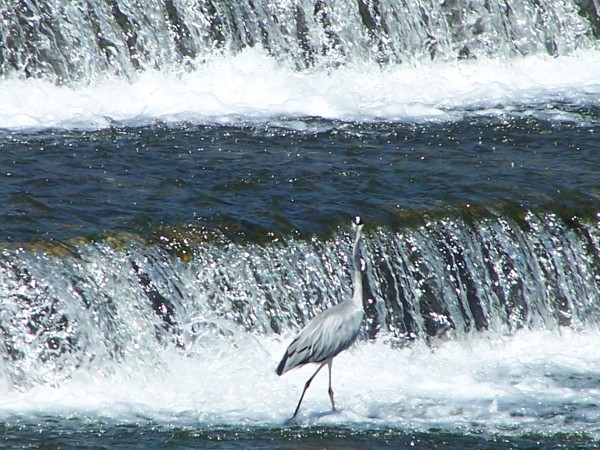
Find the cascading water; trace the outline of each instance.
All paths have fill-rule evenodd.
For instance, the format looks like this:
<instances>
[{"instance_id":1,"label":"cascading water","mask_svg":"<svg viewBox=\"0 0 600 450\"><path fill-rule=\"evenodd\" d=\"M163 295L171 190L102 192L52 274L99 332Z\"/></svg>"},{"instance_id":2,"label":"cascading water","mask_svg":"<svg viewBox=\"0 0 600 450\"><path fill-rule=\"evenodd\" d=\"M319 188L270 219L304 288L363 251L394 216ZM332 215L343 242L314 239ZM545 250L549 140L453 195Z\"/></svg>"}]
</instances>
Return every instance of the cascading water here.
<instances>
[{"instance_id":1,"label":"cascading water","mask_svg":"<svg viewBox=\"0 0 600 450\"><path fill-rule=\"evenodd\" d=\"M101 371L112 370L112 365L137 359L155 361L159 348L174 347L184 353L208 335L225 336L242 333L269 334L300 328L319 311L350 295L347 236L340 234L328 242L291 240L261 244L207 240L199 243L161 239L162 244L128 243L122 247L105 241L70 245L57 255L39 250L3 250L1 277L2 305L1 309L3 376L19 387L58 382L79 368L101 363ZM563 324L578 328L596 323L600 316L600 233L596 225L577 222L570 227L552 214L540 216L528 212L521 223L495 215L470 223L458 218L427 222L423 226L396 231L378 227L365 237L366 281L365 307L369 318L363 335L373 337L381 333L398 343L448 335L461 339L477 330L487 330L497 335L510 334L523 328L556 329Z\"/></svg>"},{"instance_id":2,"label":"cascading water","mask_svg":"<svg viewBox=\"0 0 600 450\"><path fill-rule=\"evenodd\" d=\"M391 327L401 332L424 336L452 330L459 333L469 333L474 330L485 329L501 334L515 331L522 327L547 328L553 329L561 325L583 326L588 319L598 317L598 241L596 228L581 225L572 230L552 215L539 217L528 213L521 227L515 221L497 217L468 225L461 221L447 220L428 224L416 230L410 230L394 238L384 235L383 242L371 250L381 256L384 263L370 284L375 287L374 297L386 302Z\"/></svg>"},{"instance_id":3,"label":"cascading water","mask_svg":"<svg viewBox=\"0 0 600 450\"><path fill-rule=\"evenodd\" d=\"M128 77L137 69L166 69L200 65L204 59L216 52L235 53L246 47L261 47L285 64L295 67L334 67L340 64L367 62L393 63L431 59L447 60L484 57L505 58L542 52L552 55L560 55L591 46L598 29L597 4L591 0L537 1L533 2L497 0L482 2L456 0L435 2L412 0L398 2L385 0L298 0L265 2L152 0L143 2L124 0L65 2L12 0L0 6L0 74L5 76L42 77L61 83L80 80L89 81L110 74Z\"/></svg>"},{"instance_id":4,"label":"cascading water","mask_svg":"<svg viewBox=\"0 0 600 450\"><path fill-rule=\"evenodd\" d=\"M75 446L141 448L220 446L280 448L300 439L308 447L487 448L594 447L600 438L600 355L600 225L599 221L600 7L598 0L272 0L75 0L9 0L0 3L0 446L10 448ZM355 347L335 357L333 377L339 411L331 415L326 377L316 376L296 425L286 422L306 378L302 368L279 378L273 370L291 339L317 313L351 295L349 219L358 214L366 220L363 250L366 321Z\"/></svg>"}]
</instances>

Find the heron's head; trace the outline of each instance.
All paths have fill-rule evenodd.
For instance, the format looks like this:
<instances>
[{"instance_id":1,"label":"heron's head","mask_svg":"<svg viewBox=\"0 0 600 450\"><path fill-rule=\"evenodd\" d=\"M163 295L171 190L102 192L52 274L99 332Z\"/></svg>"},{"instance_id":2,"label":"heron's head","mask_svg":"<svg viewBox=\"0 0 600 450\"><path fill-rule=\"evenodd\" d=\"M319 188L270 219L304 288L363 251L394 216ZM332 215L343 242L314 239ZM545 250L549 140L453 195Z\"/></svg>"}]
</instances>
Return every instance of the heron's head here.
<instances>
[{"instance_id":1,"label":"heron's head","mask_svg":"<svg viewBox=\"0 0 600 450\"><path fill-rule=\"evenodd\" d=\"M362 229L364 225L364 223L361 218L360 216L356 216L354 219L352 224L357 233L361 232Z\"/></svg>"}]
</instances>

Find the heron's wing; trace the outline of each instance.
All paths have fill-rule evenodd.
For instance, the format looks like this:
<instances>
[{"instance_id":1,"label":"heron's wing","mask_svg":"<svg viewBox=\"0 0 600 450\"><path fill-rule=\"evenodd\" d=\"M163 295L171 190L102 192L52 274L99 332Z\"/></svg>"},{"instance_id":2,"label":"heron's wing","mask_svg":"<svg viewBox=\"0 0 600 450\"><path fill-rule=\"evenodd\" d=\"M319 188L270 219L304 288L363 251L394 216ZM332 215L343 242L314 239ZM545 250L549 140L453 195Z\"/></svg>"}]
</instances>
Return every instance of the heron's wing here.
<instances>
[{"instance_id":1,"label":"heron's wing","mask_svg":"<svg viewBox=\"0 0 600 450\"><path fill-rule=\"evenodd\" d=\"M290 344L276 371L280 375L296 367L309 363L317 363L326 361L352 345L358 335L363 316L363 310L354 308L350 303L343 302L323 312L311 321Z\"/></svg>"}]
</instances>

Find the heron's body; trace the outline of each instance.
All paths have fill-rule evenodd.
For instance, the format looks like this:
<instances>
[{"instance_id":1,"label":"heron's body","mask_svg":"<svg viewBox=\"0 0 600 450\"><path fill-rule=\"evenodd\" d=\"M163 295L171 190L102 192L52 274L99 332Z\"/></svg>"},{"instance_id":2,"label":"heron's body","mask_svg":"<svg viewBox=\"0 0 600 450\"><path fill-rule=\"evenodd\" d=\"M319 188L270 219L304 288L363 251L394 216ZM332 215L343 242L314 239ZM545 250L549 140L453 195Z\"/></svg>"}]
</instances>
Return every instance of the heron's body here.
<instances>
[{"instance_id":1,"label":"heron's body","mask_svg":"<svg viewBox=\"0 0 600 450\"><path fill-rule=\"evenodd\" d=\"M335 356L352 345L356 339L359 333L364 314L362 303L362 298L358 299L353 298L340 303L320 313L302 330L289 346L277 369L277 374L281 375L292 369L308 363L322 363Z\"/></svg>"},{"instance_id":2,"label":"heron's body","mask_svg":"<svg viewBox=\"0 0 600 450\"><path fill-rule=\"evenodd\" d=\"M335 411L335 406L331 384L331 373L332 361L335 356L352 345L358 336L364 313L362 301L362 278L359 254L359 243L363 224L357 216L355 225L356 231L353 250L353 262L354 266L353 281L353 293L352 297L320 313L308 324L290 344L277 368L276 373L281 375L294 368L310 363L320 364L319 368L307 382L293 417L297 415L304 395L312 380L326 363L329 368L329 394L332 406Z\"/></svg>"}]
</instances>

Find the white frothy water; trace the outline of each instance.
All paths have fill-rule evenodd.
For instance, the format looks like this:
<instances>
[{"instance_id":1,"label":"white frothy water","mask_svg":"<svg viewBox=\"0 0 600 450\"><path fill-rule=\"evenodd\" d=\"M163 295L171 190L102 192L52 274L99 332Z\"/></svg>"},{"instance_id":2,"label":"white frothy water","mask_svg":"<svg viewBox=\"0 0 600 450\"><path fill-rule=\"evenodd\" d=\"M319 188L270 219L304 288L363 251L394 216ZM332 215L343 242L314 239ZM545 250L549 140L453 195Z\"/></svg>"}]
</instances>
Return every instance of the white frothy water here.
<instances>
[{"instance_id":1,"label":"white frothy water","mask_svg":"<svg viewBox=\"0 0 600 450\"><path fill-rule=\"evenodd\" d=\"M192 72L147 71L138 73L134 79L112 78L71 86L60 86L38 79L23 80L7 78L0 80L0 128L17 130L48 128L97 130L114 125L142 126L156 122L206 124L253 123L284 119L289 120L310 117L339 120L420 122L454 120L469 114L542 114L551 119L582 121L582 116L561 109L561 105L582 106L597 105L600 92L600 51L583 50L567 56L555 57L537 55L507 60L471 60L398 65L382 67L371 64L343 66L329 71L299 71L286 68L256 48L244 50L236 56L213 57Z\"/></svg>"},{"instance_id":2,"label":"white frothy water","mask_svg":"<svg viewBox=\"0 0 600 450\"><path fill-rule=\"evenodd\" d=\"M510 337L481 334L466 341L439 342L430 347L420 343L404 348L393 348L382 338L373 342L362 341L334 360L333 383L339 412L330 413L326 370L318 375L308 391L301 409L299 423L309 425L391 428L409 432L440 430L451 432L513 435L569 433L580 433L600 439L600 357L597 351L600 335L597 329L556 331L522 331ZM5 421L17 414L22 418L50 415L88 417L138 423L147 421L182 425L282 426L291 415L304 384L315 368L302 368L278 378L274 369L290 338L266 337L241 334L232 340L211 341L208 345L198 342L195 351L184 353L172 349L163 351L154 365L124 364L112 371L81 370L60 386L38 386L23 393L3 386L0 414Z\"/></svg>"},{"instance_id":3,"label":"white frothy water","mask_svg":"<svg viewBox=\"0 0 600 450\"><path fill-rule=\"evenodd\" d=\"M332 245L287 242L284 247L271 247L201 244L188 265L158 247L130 245L123 251L102 243L78 247L78 258L27 253L23 250L4 253L4 356L0 361L0 419L8 424L17 419L34 421L40 417L59 417L187 427L207 426L281 428L292 415L304 384L316 367L305 367L278 377L274 370L297 329L326 305L311 305L312 299L341 299L348 295L344 266L348 242L340 238ZM363 340L334 359L333 382L339 412L331 413L327 389L327 372L320 373L308 391L301 410L299 425L368 429L512 436L562 433L600 439L600 333L594 321L595 277L566 277L579 266L579 276L594 264L587 252L595 249L596 228L587 229L589 249L585 249L556 222L549 235L528 236L528 247L553 236L564 236L547 249L558 264L561 282L573 297L572 326L560 327L558 319L524 320L519 327L492 325L484 332L471 328L432 339L421 333L410 340L382 328L375 339ZM381 247L389 249L388 258L397 258L398 249L382 238L365 238L367 277L374 281ZM503 233L498 227L494 247L512 249L511 258L533 260L534 254L516 252L510 243L518 231L508 227ZM523 295L534 319L542 295L532 287ZM529 281L523 268L523 284L553 290L554 281L549 277ZM420 250L447 272L453 269L424 244ZM481 261L464 258L463 271L476 266L483 273ZM457 239L456 243L468 253L479 254L474 246ZM452 307L451 288L439 293ZM447 313L453 323L459 323L461 312ZM426 315L420 297L413 308ZM172 328L166 327L170 309L174 317ZM294 307L307 310L294 319ZM504 282L501 272L495 272L501 286ZM281 335L270 332L274 322ZM317 280L305 292L307 280ZM438 273L436 267L426 268L427 273ZM499 318L501 310L489 313Z\"/></svg>"}]
</instances>

